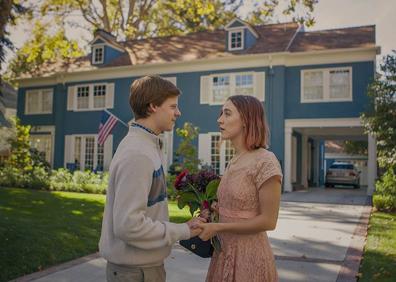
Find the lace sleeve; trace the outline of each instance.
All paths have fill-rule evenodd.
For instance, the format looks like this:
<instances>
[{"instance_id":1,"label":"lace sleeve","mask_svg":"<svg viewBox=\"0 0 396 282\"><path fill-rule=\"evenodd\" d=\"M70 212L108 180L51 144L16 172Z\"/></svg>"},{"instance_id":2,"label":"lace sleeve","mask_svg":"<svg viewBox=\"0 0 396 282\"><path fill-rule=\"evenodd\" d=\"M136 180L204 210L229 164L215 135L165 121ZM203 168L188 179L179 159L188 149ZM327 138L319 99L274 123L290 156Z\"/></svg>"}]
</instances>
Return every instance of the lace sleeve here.
<instances>
[{"instance_id":1,"label":"lace sleeve","mask_svg":"<svg viewBox=\"0 0 396 282\"><path fill-rule=\"evenodd\" d=\"M253 182L258 190L261 188L263 183L273 176L280 176L282 180L282 173L281 168L279 162L276 157L272 152L268 152L266 155L257 162L251 172L251 174Z\"/></svg>"}]
</instances>

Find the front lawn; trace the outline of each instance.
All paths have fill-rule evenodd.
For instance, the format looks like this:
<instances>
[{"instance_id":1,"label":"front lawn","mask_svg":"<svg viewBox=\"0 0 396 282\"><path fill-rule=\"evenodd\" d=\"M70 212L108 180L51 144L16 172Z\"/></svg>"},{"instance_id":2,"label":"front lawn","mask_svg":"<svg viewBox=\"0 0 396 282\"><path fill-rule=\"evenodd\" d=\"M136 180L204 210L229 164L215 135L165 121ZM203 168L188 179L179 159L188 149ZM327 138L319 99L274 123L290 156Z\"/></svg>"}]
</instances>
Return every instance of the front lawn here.
<instances>
[{"instance_id":1,"label":"front lawn","mask_svg":"<svg viewBox=\"0 0 396 282\"><path fill-rule=\"evenodd\" d=\"M0 188L0 281L5 281L46 268L67 261L96 252L99 238L105 199L105 195L63 192L51 192L21 189ZM190 217L187 210L180 211L174 202L169 203L171 222L184 222Z\"/></svg>"},{"instance_id":2,"label":"front lawn","mask_svg":"<svg viewBox=\"0 0 396 282\"><path fill-rule=\"evenodd\" d=\"M363 260L361 265L359 277L359 282L369 282L375 281L382 282L395 281L396 273L396 213L373 212L370 219L367 240L364 252Z\"/></svg>"}]
</instances>

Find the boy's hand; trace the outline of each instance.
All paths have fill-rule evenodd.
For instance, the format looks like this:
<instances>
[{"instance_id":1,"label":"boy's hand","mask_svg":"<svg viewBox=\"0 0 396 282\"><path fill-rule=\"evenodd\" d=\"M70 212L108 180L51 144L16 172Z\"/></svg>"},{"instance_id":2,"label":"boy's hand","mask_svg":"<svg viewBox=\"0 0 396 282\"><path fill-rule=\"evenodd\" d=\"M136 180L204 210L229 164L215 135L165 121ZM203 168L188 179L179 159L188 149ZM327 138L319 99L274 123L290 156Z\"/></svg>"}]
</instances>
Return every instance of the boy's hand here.
<instances>
[{"instance_id":1,"label":"boy's hand","mask_svg":"<svg viewBox=\"0 0 396 282\"><path fill-rule=\"evenodd\" d=\"M190 229L190 237L194 237L200 234L202 230L202 229L197 226L202 223L206 223L206 219L199 217L195 217L193 218L187 222L186 222Z\"/></svg>"}]
</instances>

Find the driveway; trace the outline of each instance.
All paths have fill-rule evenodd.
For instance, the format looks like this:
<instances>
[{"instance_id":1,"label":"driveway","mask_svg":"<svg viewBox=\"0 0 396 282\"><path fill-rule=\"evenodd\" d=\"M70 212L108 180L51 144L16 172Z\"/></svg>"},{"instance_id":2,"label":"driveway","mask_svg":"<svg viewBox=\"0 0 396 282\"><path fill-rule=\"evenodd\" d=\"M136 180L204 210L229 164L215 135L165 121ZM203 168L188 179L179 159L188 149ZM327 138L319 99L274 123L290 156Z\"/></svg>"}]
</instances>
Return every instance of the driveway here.
<instances>
[{"instance_id":1,"label":"driveway","mask_svg":"<svg viewBox=\"0 0 396 282\"><path fill-rule=\"evenodd\" d=\"M363 248L368 219L371 208L367 204L366 189L334 189L314 188L307 191L301 191L283 194L278 223L276 230L268 233L273 250L275 255L280 281L284 282L307 281L356 281L355 276L358 269ZM53 268L18 279L18 281L27 281L48 282L53 281L66 282L85 281L100 282L105 281L105 261L96 254ZM210 259L203 259L191 254L176 244L171 254L165 262L168 282L200 282L204 281Z\"/></svg>"}]
</instances>

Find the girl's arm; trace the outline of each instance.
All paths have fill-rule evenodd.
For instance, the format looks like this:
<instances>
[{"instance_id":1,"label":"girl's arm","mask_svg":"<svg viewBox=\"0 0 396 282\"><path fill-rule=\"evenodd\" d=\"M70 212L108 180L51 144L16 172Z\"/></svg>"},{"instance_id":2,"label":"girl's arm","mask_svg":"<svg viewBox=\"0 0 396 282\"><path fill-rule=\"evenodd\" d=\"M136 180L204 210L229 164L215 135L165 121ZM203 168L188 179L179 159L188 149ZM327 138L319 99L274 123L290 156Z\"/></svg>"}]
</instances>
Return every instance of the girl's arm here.
<instances>
[{"instance_id":1,"label":"girl's arm","mask_svg":"<svg viewBox=\"0 0 396 282\"><path fill-rule=\"evenodd\" d=\"M201 223L197 226L203 230L199 236L201 239L205 241L216 235L217 233L226 232L240 234L251 234L275 229L277 221L281 194L281 176L273 176L263 183L259 190L260 214L253 218L241 222L229 223Z\"/></svg>"}]
</instances>

